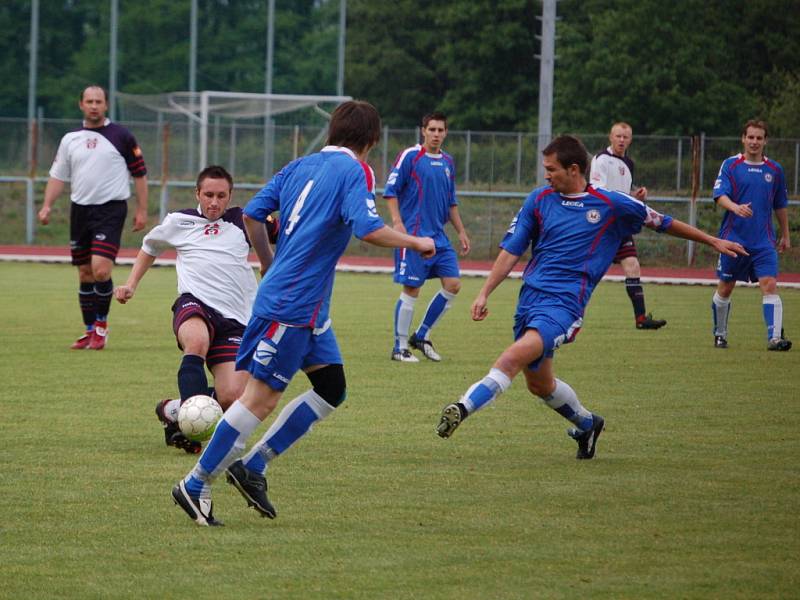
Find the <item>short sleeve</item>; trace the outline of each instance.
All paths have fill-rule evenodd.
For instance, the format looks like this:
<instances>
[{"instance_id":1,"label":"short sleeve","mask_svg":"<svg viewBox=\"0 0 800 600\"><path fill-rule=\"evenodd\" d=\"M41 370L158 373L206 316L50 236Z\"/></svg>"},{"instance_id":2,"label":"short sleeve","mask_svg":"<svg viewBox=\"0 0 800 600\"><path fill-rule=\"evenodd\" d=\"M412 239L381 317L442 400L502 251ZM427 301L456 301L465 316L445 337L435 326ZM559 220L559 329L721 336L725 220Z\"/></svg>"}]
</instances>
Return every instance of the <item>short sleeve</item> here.
<instances>
[{"instance_id":1,"label":"short sleeve","mask_svg":"<svg viewBox=\"0 0 800 600\"><path fill-rule=\"evenodd\" d=\"M68 151L67 152L66 136L61 140L49 173L50 177L65 182L69 182L71 179L71 172Z\"/></svg>"},{"instance_id":2,"label":"short sleeve","mask_svg":"<svg viewBox=\"0 0 800 600\"><path fill-rule=\"evenodd\" d=\"M267 217L278 209L280 205L280 193L287 175L291 168L293 163L291 163L282 169L260 190L251 199L244 208L244 214L251 219L261 222L266 222Z\"/></svg>"},{"instance_id":3,"label":"short sleeve","mask_svg":"<svg viewBox=\"0 0 800 600\"><path fill-rule=\"evenodd\" d=\"M158 256L167 249L174 246L172 240L176 232L177 228L175 213L169 213L162 222L145 235L142 244L142 250L152 256Z\"/></svg>"},{"instance_id":4,"label":"short sleeve","mask_svg":"<svg viewBox=\"0 0 800 600\"><path fill-rule=\"evenodd\" d=\"M499 245L499 247L516 256L522 256L527 250L530 245L538 240L539 232L539 221L535 213L535 200L536 196L532 193L526 200L512 221L503 239Z\"/></svg>"},{"instance_id":5,"label":"short sleeve","mask_svg":"<svg viewBox=\"0 0 800 600\"><path fill-rule=\"evenodd\" d=\"M733 198L733 175L730 168L730 161L725 161L721 166L713 187L713 198L716 199L724 195L728 196L729 198Z\"/></svg>"},{"instance_id":6,"label":"short sleeve","mask_svg":"<svg viewBox=\"0 0 800 600\"><path fill-rule=\"evenodd\" d=\"M410 173L410 166L413 154L412 152L405 151L398 158L394 166L387 179L383 194L384 197L398 197L406 187Z\"/></svg>"},{"instance_id":7,"label":"short sleeve","mask_svg":"<svg viewBox=\"0 0 800 600\"><path fill-rule=\"evenodd\" d=\"M383 227L384 223L377 211L375 200L374 185L374 174L369 166L364 163L359 163L360 167L358 170L354 169L349 173L346 180L347 190L342 206L341 216L344 222L352 227L354 235L360 239Z\"/></svg>"}]
</instances>

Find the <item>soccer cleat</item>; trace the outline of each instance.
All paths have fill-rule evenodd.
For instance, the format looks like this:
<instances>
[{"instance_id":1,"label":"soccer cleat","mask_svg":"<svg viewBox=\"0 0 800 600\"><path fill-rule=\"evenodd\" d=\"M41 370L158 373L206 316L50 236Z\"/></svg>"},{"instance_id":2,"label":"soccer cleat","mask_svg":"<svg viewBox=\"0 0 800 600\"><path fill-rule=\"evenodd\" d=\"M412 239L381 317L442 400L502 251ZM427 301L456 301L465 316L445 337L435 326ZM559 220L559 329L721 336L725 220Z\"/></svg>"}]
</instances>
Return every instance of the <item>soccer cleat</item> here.
<instances>
[{"instance_id":1,"label":"soccer cleat","mask_svg":"<svg viewBox=\"0 0 800 600\"><path fill-rule=\"evenodd\" d=\"M466 415L462 416L462 409L458 403L452 403L444 407L438 424L436 430L438 435L443 438L449 438L462 422Z\"/></svg>"},{"instance_id":2,"label":"soccer cleat","mask_svg":"<svg viewBox=\"0 0 800 600\"><path fill-rule=\"evenodd\" d=\"M93 338L93 331L88 331L75 341L70 347L70 349L75 350L79 350L88 348Z\"/></svg>"},{"instance_id":3,"label":"soccer cleat","mask_svg":"<svg viewBox=\"0 0 800 600\"><path fill-rule=\"evenodd\" d=\"M226 469L226 478L227 482L235 487L245 499L248 505L252 507L264 517L274 519L277 513L274 507L267 498L268 485L265 477L249 470L245 467L241 460L237 460Z\"/></svg>"},{"instance_id":4,"label":"soccer cleat","mask_svg":"<svg viewBox=\"0 0 800 600\"><path fill-rule=\"evenodd\" d=\"M667 321L662 319L653 319L652 313L648 313L647 315L637 318L636 323L636 328L641 329L654 330L659 329L667 324Z\"/></svg>"},{"instance_id":5,"label":"soccer cleat","mask_svg":"<svg viewBox=\"0 0 800 600\"><path fill-rule=\"evenodd\" d=\"M108 333L107 322L96 321L91 337L88 348L92 350L103 350L106 344Z\"/></svg>"},{"instance_id":6,"label":"soccer cleat","mask_svg":"<svg viewBox=\"0 0 800 600\"><path fill-rule=\"evenodd\" d=\"M768 343L767 350L770 351L789 351L792 347L792 342L782 337L777 339L770 340Z\"/></svg>"},{"instance_id":7,"label":"soccer cleat","mask_svg":"<svg viewBox=\"0 0 800 600\"><path fill-rule=\"evenodd\" d=\"M158 402L155 408L155 412L164 429L165 441L166 445L182 449L189 454L199 454L202 448L200 442L190 440L181 432L177 423L166 418L163 411L164 405L171 400L169 398Z\"/></svg>"},{"instance_id":8,"label":"soccer cleat","mask_svg":"<svg viewBox=\"0 0 800 600\"><path fill-rule=\"evenodd\" d=\"M434 349L432 343L428 340L418 338L415 332L409 339L409 345L414 348L422 352L425 357L432 361L437 362L441 362L441 357Z\"/></svg>"},{"instance_id":9,"label":"soccer cleat","mask_svg":"<svg viewBox=\"0 0 800 600\"><path fill-rule=\"evenodd\" d=\"M401 350L393 350L391 356L391 360L396 361L413 363L417 363L420 360L416 357L406 348Z\"/></svg>"},{"instance_id":10,"label":"soccer cleat","mask_svg":"<svg viewBox=\"0 0 800 600\"><path fill-rule=\"evenodd\" d=\"M595 454L597 440L604 429L604 420L600 415L592 414L593 419L593 423L591 428L585 431L580 430L573 428L568 430L568 434L577 441L578 447L576 459L592 459Z\"/></svg>"},{"instance_id":11,"label":"soccer cleat","mask_svg":"<svg viewBox=\"0 0 800 600\"><path fill-rule=\"evenodd\" d=\"M714 341L714 347L717 348L725 349L728 347L728 343L726 338L722 336L715 336Z\"/></svg>"},{"instance_id":12,"label":"soccer cleat","mask_svg":"<svg viewBox=\"0 0 800 600\"><path fill-rule=\"evenodd\" d=\"M179 482L172 490L173 501L193 520L200 526L222 526L224 523L214 518L212 510L212 504L211 500L192 496L188 492L183 481Z\"/></svg>"}]
</instances>

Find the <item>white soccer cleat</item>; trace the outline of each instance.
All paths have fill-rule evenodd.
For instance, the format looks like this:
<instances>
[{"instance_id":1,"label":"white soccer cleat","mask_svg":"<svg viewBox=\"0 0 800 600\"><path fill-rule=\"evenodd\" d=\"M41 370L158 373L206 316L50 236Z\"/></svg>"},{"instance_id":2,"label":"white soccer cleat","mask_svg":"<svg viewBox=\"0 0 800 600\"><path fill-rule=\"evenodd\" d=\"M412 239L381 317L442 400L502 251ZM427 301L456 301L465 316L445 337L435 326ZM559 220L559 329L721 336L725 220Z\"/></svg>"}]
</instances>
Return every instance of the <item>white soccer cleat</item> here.
<instances>
[{"instance_id":1,"label":"white soccer cleat","mask_svg":"<svg viewBox=\"0 0 800 600\"><path fill-rule=\"evenodd\" d=\"M409 349L405 349L393 351L391 356L391 360L401 362L418 363L419 359L411 353Z\"/></svg>"}]
</instances>

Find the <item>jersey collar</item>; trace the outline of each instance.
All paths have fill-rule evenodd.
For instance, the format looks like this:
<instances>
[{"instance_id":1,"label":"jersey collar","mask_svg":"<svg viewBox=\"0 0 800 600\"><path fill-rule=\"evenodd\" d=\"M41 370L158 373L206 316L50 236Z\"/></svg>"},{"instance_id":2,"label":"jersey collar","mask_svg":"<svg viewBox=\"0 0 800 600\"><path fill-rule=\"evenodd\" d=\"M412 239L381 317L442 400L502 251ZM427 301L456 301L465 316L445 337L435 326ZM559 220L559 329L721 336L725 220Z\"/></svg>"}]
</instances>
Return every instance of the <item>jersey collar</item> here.
<instances>
[{"instance_id":1,"label":"jersey collar","mask_svg":"<svg viewBox=\"0 0 800 600\"><path fill-rule=\"evenodd\" d=\"M347 154L357 161L357 157L354 152L350 149L346 147L329 145L322 148L320 152L343 152Z\"/></svg>"},{"instance_id":2,"label":"jersey collar","mask_svg":"<svg viewBox=\"0 0 800 600\"><path fill-rule=\"evenodd\" d=\"M101 126L102 127L108 126L111 122L110 118L106 118ZM86 124L86 120L82 121L82 127L85 129L98 129L96 128L88 128Z\"/></svg>"}]
</instances>

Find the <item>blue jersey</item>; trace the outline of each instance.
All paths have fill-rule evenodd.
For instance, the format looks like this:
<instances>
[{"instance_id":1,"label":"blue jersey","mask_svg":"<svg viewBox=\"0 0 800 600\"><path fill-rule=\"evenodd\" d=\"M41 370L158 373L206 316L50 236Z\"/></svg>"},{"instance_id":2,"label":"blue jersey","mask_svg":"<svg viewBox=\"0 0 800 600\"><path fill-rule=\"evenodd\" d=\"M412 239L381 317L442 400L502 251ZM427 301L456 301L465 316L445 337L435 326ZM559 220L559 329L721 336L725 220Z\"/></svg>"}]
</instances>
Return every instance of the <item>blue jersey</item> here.
<instances>
[{"instance_id":1,"label":"blue jersey","mask_svg":"<svg viewBox=\"0 0 800 600\"><path fill-rule=\"evenodd\" d=\"M713 196L715 200L724 194L738 204L749 204L753 214L750 218L739 217L726 209L717 237L738 242L748 249L754 249L775 246L776 240L772 215L773 210L788 207L788 197L783 169L780 164L765 157L762 163L755 164L746 162L743 154L738 154L727 159L723 162L714 185Z\"/></svg>"},{"instance_id":2,"label":"blue jersey","mask_svg":"<svg viewBox=\"0 0 800 600\"><path fill-rule=\"evenodd\" d=\"M281 211L281 224L274 260L259 288L252 315L294 326L320 327L327 321L336 263L345 250L352 233L361 238L383 227L384 223L376 211L374 191L374 174L368 165L358 160L353 152L344 147L326 146L322 151L296 160L286 166L249 201L244 212L250 218L263 222L273 211Z\"/></svg>"},{"instance_id":3,"label":"blue jersey","mask_svg":"<svg viewBox=\"0 0 800 600\"><path fill-rule=\"evenodd\" d=\"M436 247L450 247L450 242L443 228L449 220L450 207L458 204L455 195L455 168L453 158L443 151L438 154L429 154L422 145L416 145L403 151L398 157L387 181L383 196L397 198L400 214L407 232L412 235L433 238Z\"/></svg>"},{"instance_id":4,"label":"blue jersey","mask_svg":"<svg viewBox=\"0 0 800 600\"><path fill-rule=\"evenodd\" d=\"M582 316L593 290L612 262L622 239L639 232L643 224L662 232L670 226L672 218L658 213L627 194L589 187L580 194L563 195L548 187L536 188L527 198L511 224L499 247L519 257L530 247L532 256L525 269L523 277L524 287L543 292L558 298L560 304L578 316Z\"/></svg>"}]
</instances>

